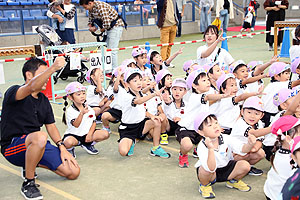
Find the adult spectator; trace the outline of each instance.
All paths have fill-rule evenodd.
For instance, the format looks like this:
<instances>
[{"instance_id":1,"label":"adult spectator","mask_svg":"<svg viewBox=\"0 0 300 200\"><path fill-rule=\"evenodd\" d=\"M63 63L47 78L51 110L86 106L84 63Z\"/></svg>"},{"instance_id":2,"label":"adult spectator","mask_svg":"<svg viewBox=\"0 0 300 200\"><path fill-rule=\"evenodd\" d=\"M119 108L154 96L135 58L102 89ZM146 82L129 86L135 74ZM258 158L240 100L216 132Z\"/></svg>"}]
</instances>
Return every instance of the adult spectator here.
<instances>
[{"instance_id":1,"label":"adult spectator","mask_svg":"<svg viewBox=\"0 0 300 200\"><path fill-rule=\"evenodd\" d=\"M142 6L143 18L148 19L149 11L148 9L147 9L143 6ZM143 5L145 3L141 0L135 0L134 3L134 4L139 5ZM139 11L140 11L140 6L134 6L134 10ZM145 17L144 15L145 13Z\"/></svg>"},{"instance_id":2,"label":"adult spectator","mask_svg":"<svg viewBox=\"0 0 300 200\"><path fill-rule=\"evenodd\" d=\"M123 19L118 14L116 10L110 5L106 3L101 1L87 0L80 0L80 5L82 5L85 9L89 11L89 18L88 22L89 30L94 33L97 29L97 28L93 23L94 20L99 20L102 25L101 29L99 30L102 32L106 31L107 33L107 37L106 41L107 45L107 48L118 48L120 39L122 35L123 30L123 26L125 26ZM113 70L118 67L118 62L117 51L112 51L112 66Z\"/></svg>"},{"instance_id":3,"label":"adult spectator","mask_svg":"<svg viewBox=\"0 0 300 200\"><path fill-rule=\"evenodd\" d=\"M204 33L207 28L211 23L211 9L213 8L214 4L214 0L200 0L199 6L200 22L200 33Z\"/></svg>"},{"instance_id":4,"label":"adult spectator","mask_svg":"<svg viewBox=\"0 0 300 200\"><path fill-rule=\"evenodd\" d=\"M220 19L221 21L221 27L226 34L227 32L228 25L229 23L229 19L233 19L234 17L233 4L232 0L217 0L216 5L216 18Z\"/></svg>"},{"instance_id":5,"label":"adult spectator","mask_svg":"<svg viewBox=\"0 0 300 200\"><path fill-rule=\"evenodd\" d=\"M176 35L176 26L178 23L178 19L179 13L176 2L175 0L157 0L158 21L157 24L158 28L160 28L160 42L163 43L173 43L175 39ZM167 60L170 56L171 52L171 46L162 46L161 49L161 54L163 61Z\"/></svg>"},{"instance_id":6,"label":"adult spectator","mask_svg":"<svg viewBox=\"0 0 300 200\"><path fill-rule=\"evenodd\" d=\"M248 13L248 8L249 6L253 6L254 8L255 14L252 19L251 24L251 31L254 31L257 15L257 10L260 6L260 4L255 0L243 0L243 6L245 13L244 17L245 16L246 17Z\"/></svg>"},{"instance_id":7,"label":"adult spectator","mask_svg":"<svg viewBox=\"0 0 300 200\"><path fill-rule=\"evenodd\" d=\"M21 192L26 199L42 199L43 197L40 192L35 183L35 170L37 166L45 168L50 170L61 176L71 179L76 179L79 175L80 169L76 161L70 153L68 152L63 143L61 137L55 124L54 115L48 99L41 91L46 89L46 85L49 78L52 74L63 67L66 60L62 57L57 57L52 66L48 68L46 62L40 59L33 58L25 63L22 70L25 81L25 84L12 86L6 91L2 105L1 134L1 152L6 159L12 164L23 168L23 175L25 178L21 188ZM48 134L57 147L52 145L47 140ZM42 125L45 125L47 132L41 131Z\"/></svg>"},{"instance_id":8,"label":"adult spectator","mask_svg":"<svg viewBox=\"0 0 300 200\"><path fill-rule=\"evenodd\" d=\"M178 18L178 24L176 37L181 37L182 24L181 21L182 23L182 18L184 15L184 11L186 3L186 0L176 0L176 1L178 8L179 13Z\"/></svg>"},{"instance_id":9,"label":"adult spectator","mask_svg":"<svg viewBox=\"0 0 300 200\"><path fill-rule=\"evenodd\" d=\"M284 21L285 19L285 10L288 8L289 4L288 0L265 0L264 4L264 8L267 12L266 31L271 31L272 28L274 28L274 22L277 21ZM268 50L271 51L273 50L274 37L275 36L270 34L272 33L267 33L266 36L266 43L270 44ZM283 38L283 31L279 31L278 36L278 48L279 48Z\"/></svg>"},{"instance_id":10,"label":"adult spectator","mask_svg":"<svg viewBox=\"0 0 300 200\"><path fill-rule=\"evenodd\" d=\"M55 14L49 10L47 12L47 16L51 18L56 18L58 21L59 22L55 27L57 28L56 31L62 40L62 41L66 41L70 43L71 44L75 44L75 38L74 34L75 24L74 17L76 13L76 8L72 3L71 5L71 0L64 0L64 4L62 5L58 5L56 8L63 14L66 19L65 30L63 31L62 32L59 28L59 24L60 23L62 23L64 19L59 15L57 14Z\"/></svg>"}]
</instances>

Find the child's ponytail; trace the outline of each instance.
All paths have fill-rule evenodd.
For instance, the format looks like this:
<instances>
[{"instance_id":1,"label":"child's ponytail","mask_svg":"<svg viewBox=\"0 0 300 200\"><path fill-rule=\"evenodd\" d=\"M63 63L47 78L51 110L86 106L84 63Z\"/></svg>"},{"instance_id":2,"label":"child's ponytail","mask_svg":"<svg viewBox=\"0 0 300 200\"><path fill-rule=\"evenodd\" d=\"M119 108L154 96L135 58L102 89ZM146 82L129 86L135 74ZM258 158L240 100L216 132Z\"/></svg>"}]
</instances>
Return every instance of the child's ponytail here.
<instances>
[{"instance_id":1,"label":"child's ponytail","mask_svg":"<svg viewBox=\"0 0 300 200\"><path fill-rule=\"evenodd\" d=\"M66 116L65 111L66 113L66 107L68 106L67 95L65 95L64 97L63 95L64 103L63 114L62 118L62 122L67 125L66 120Z\"/></svg>"}]
</instances>

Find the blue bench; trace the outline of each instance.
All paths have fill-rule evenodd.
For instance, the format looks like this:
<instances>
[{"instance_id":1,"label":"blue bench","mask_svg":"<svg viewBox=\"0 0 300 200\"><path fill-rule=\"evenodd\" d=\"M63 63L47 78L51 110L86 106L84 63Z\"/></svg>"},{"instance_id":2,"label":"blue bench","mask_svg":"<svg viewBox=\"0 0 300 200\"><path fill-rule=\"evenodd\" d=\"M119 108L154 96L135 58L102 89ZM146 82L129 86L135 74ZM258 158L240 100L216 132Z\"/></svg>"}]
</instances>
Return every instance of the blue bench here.
<instances>
[{"instance_id":1,"label":"blue bench","mask_svg":"<svg viewBox=\"0 0 300 200\"><path fill-rule=\"evenodd\" d=\"M22 10L23 16L23 20L27 20L26 21L30 20L34 20L35 19L34 16L31 16L29 10ZM19 18L20 17L21 19L20 10L17 10L17 14Z\"/></svg>"},{"instance_id":2,"label":"blue bench","mask_svg":"<svg viewBox=\"0 0 300 200\"><path fill-rule=\"evenodd\" d=\"M20 17L18 17L16 10L4 10L3 13L4 17L6 17L10 20L8 21L19 21L20 19Z\"/></svg>"},{"instance_id":3,"label":"blue bench","mask_svg":"<svg viewBox=\"0 0 300 200\"><path fill-rule=\"evenodd\" d=\"M44 20L48 18L47 16L44 16L41 9L33 9L35 10L30 10L30 15L35 17L36 20Z\"/></svg>"},{"instance_id":4,"label":"blue bench","mask_svg":"<svg viewBox=\"0 0 300 200\"><path fill-rule=\"evenodd\" d=\"M0 9L0 21L9 21L8 17L6 17L4 16L2 11Z\"/></svg>"}]
</instances>

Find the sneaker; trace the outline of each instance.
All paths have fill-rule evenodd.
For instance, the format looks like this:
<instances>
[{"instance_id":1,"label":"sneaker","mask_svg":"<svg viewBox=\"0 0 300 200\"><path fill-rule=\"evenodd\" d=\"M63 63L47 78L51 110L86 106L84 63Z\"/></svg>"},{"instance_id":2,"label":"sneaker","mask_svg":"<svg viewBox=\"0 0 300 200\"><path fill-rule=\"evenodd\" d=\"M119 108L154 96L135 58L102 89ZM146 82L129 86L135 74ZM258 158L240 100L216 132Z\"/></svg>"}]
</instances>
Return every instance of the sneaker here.
<instances>
[{"instance_id":1,"label":"sneaker","mask_svg":"<svg viewBox=\"0 0 300 200\"><path fill-rule=\"evenodd\" d=\"M129 155L129 157L133 155L134 154L134 150L135 144L137 142L133 142L127 154L128 157Z\"/></svg>"},{"instance_id":2,"label":"sneaker","mask_svg":"<svg viewBox=\"0 0 300 200\"><path fill-rule=\"evenodd\" d=\"M242 180L236 181L238 180L233 180L233 179L231 180L226 182L226 186L229 188L234 188L239 190L240 191L247 192L251 190L251 187L243 182Z\"/></svg>"},{"instance_id":3,"label":"sneaker","mask_svg":"<svg viewBox=\"0 0 300 200\"><path fill-rule=\"evenodd\" d=\"M155 151L151 150L153 149L153 147L151 148L150 155L155 156L157 156L163 158L170 158L171 156L169 153L165 152L165 150L159 146Z\"/></svg>"},{"instance_id":4,"label":"sneaker","mask_svg":"<svg viewBox=\"0 0 300 200\"><path fill-rule=\"evenodd\" d=\"M255 31L254 28L251 28L251 31L254 32Z\"/></svg>"},{"instance_id":5,"label":"sneaker","mask_svg":"<svg viewBox=\"0 0 300 200\"><path fill-rule=\"evenodd\" d=\"M26 198L24 199L31 200L38 200L43 199L43 196L41 194L39 189L36 187L40 186L34 183L36 182L34 180L27 183L28 184L23 183L21 189L21 194Z\"/></svg>"},{"instance_id":6,"label":"sneaker","mask_svg":"<svg viewBox=\"0 0 300 200\"><path fill-rule=\"evenodd\" d=\"M251 167L250 171L249 171L248 175L259 176L261 176L263 174L263 170L255 168L256 167Z\"/></svg>"},{"instance_id":7,"label":"sneaker","mask_svg":"<svg viewBox=\"0 0 300 200\"><path fill-rule=\"evenodd\" d=\"M168 136L165 132L165 134L161 134L161 139L160 144L164 145L168 145Z\"/></svg>"},{"instance_id":8,"label":"sneaker","mask_svg":"<svg viewBox=\"0 0 300 200\"><path fill-rule=\"evenodd\" d=\"M75 150L74 146L72 149L67 149L68 152L75 158L76 158Z\"/></svg>"},{"instance_id":9,"label":"sneaker","mask_svg":"<svg viewBox=\"0 0 300 200\"><path fill-rule=\"evenodd\" d=\"M183 154L179 153L179 167L184 168L188 168L189 166L188 157L187 153L186 155L181 155Z\"/></svg>"},{"instance_id":10,"label":"sneaker","mask_svg":"<svg viewBox=\"0 0 300 200\"><path fill-rule=\"evenodd\" d=\"M193 151L193 156L194 158L198 158L199 157L197 153L197 148L195 147Z\"/></svg>"},{"instance_id":11,"label":"sneaker","mask_svg":"<svg viewBox=\"0 0 300 200\"><path fill-rule=\"evenodd\" d=\"M111 127L107 128L103 126L102 129L103 130L108 131L109 135L110 134L112 133L110 128Z\"/></svg>"},{"instance_id":12,"label":"sneaker","mask_svg":"<svg viewBox=\"0 0 300 200\"><path fill-rule=\"evenodd\" d=\"M268 49L268 51L273 51L274 50L272 46L269 46Z\"/></svg>"},{"instance_id":13,"label":"sneaker","mask_svg":"<svg viewBox=\"0 0 300 200\"><path fill-rule=\"evenodd\" d=\"M93 146L95 145L89 145L85 144L84 146L82 143L81 147L85 150L86 150L86 152L92 155L95 155L99 153L99 151Z\"/></svg>"},{"instance_id":14,"label":"sneaker","mask_svg":"<svg viewBox=\"0 0 300 200\"><path fill-rule=\"evenodd\" d=\"M25 175L26 171L25 173L25 168L22 167L21 170L21 176L24 181L25 179ZM34 178L36 179L38 176L36 172L34 172Z\"/></svg>"},{"instance_id":15,"label":"sneaker","mask_svg":"<svg viewBox=\"0 0 300 200\"><path fill-rule=\"evenodd\" d=\"M215 197L215 193L214 193L210 182L209 184L208 184L205 186L200 184L199 187L199 191L203 198L208 199L216 198Z\"/></svg>"}]
</instances>

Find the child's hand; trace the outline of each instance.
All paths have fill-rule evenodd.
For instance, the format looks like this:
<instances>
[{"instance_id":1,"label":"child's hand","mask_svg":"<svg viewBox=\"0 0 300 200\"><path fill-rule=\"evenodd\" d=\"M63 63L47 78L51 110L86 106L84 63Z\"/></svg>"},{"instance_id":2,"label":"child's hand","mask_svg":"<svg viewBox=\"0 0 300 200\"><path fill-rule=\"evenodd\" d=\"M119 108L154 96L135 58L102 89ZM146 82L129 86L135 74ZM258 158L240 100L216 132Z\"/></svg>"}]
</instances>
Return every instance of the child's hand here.
<instances>
[{"instance_id":1,"label":"child's hand","mask_svg":"<svg viewBox=\"0 0 300 200\"><path fill-rule=\"evenodd\" d=\"M161 122L161 120L159 116L155 116L153 115L150 117L152 121L153 121L157 120Z\"/></svg>"},{"instance_id":2,"label":"child's hand","mask_svg":"<svg viewBox=\"0 0 300 200\"><path fill-rule=\"evenodd\" d=\"M182 119L178 117L174 117L173 120L176 124L178 122Z\"/></svg>"},{"instance_id":3,"label":"child's hand","mask_svg":"<svg viewBox=\"0 0 300 200\"><path fill-rule=\"evenodd\" d=\"M217 40L218 42L226 40L223 38L223 30L221 27L220 31L219 36Z\"/></svg>"},{"instance_id":4,"label":"child's hand","mask_svg":"<svg viewBox=\"0 0 300 200\"><path fill-rule=\"evenodd\" d=\"M270 75L269 74L265 74L264 73L263 78L270 78Z\"/></svg>"},{"instance_id":5,"label":"child's hand","mask_svg":"<svg viewBox=\"0 0 300 200\"><path fill-rule=\"evenodd\" d=\"M155 92L156 96L160 96L161 98L162 93L165 89L167 87L163 87L159 90L155 89Z\"/></svg>"},{"instance_id":6,"label":"child's hand","mask_svg":"<svg viewBox=\"0 0 300 200\"><path fill-rule=\"evenodd\" d=\"M184 47L180 48L177 52L177 54L182 54L183 52Z\"/></svg>"},{"instance_id":7,"label":"child's hand","mask_svg":"<svg viewBox=\"0 0 300 200\"><path fill-rule=\"evenodd\" d=\"M83 115L89 112L88 106L84 106L84 108L81 112Z\"/></svg>"},{"instance_id":8,"label":"child's hand","mask_svg":"<svg viewBox=\"0 0 300 200\"><path fill-rule=\"evenodd\" d=\"M272 57L270 61L270 64L272 64L279 61L279 57L280 56L276 55Z\"/></svg>"},{"instance_id":9,"label":"child's hand","mask_svg":"<svg viewBox=\"0 0 300 200\"><path fill-rule=\"evenodd\" d=\"M265 95L265 93L263 93L264 87L264 85L262 85L259 89L257 93L256 92L257 97L259 95Z\"/></svg>"},{"instance_id":10,"label":"child's hand","mask_svg":"<svg viewBox=\"0 0 300 200\"><path fill-rule=\"evenodd\" d=\"M223 95L222 93L222 98L226 98L231 96L231 89L227 89Z\"/></svg>"},{"instance_id":11,"label":"child's hand","mask_svg":"<svg viewBox=\"0 0 300 200\"><path fill-rule=\"evenodd\" d=\"M150 84L150 88L154 89L156 85L156 82L155 81L151 81Z\"/></svg>"},{"instance_id":12,"label":"child's hand","mask_svg":"<svg viewBox=\"0 0 300 200\"><path fill-rule=\"evenodd\" d=\"M250 134L249 133L248 139L248 143L250 146L254 146L256 142L256 137L254 135Z\"/></svg>"},{"instance_id":13,"label":"child's hand","mask_svg":"<svg viewBox=\"0 0 300 200\"><path fill-rule=\"evenodd\" d=\"M210 138L206 137L205 139L205 143L208 149L214 149L214 146Z\"/></svg>"},{"instance_id":14,"label":"child's hand","mask_svg":"<svg viewBox=\"0 0 300 200\"><path fill-rule=\"evenodd\" d=\"M120 66L117 71L118 71L118 77L121 77L122 73L122 68Z\"/></svg>"}]
</instances>

